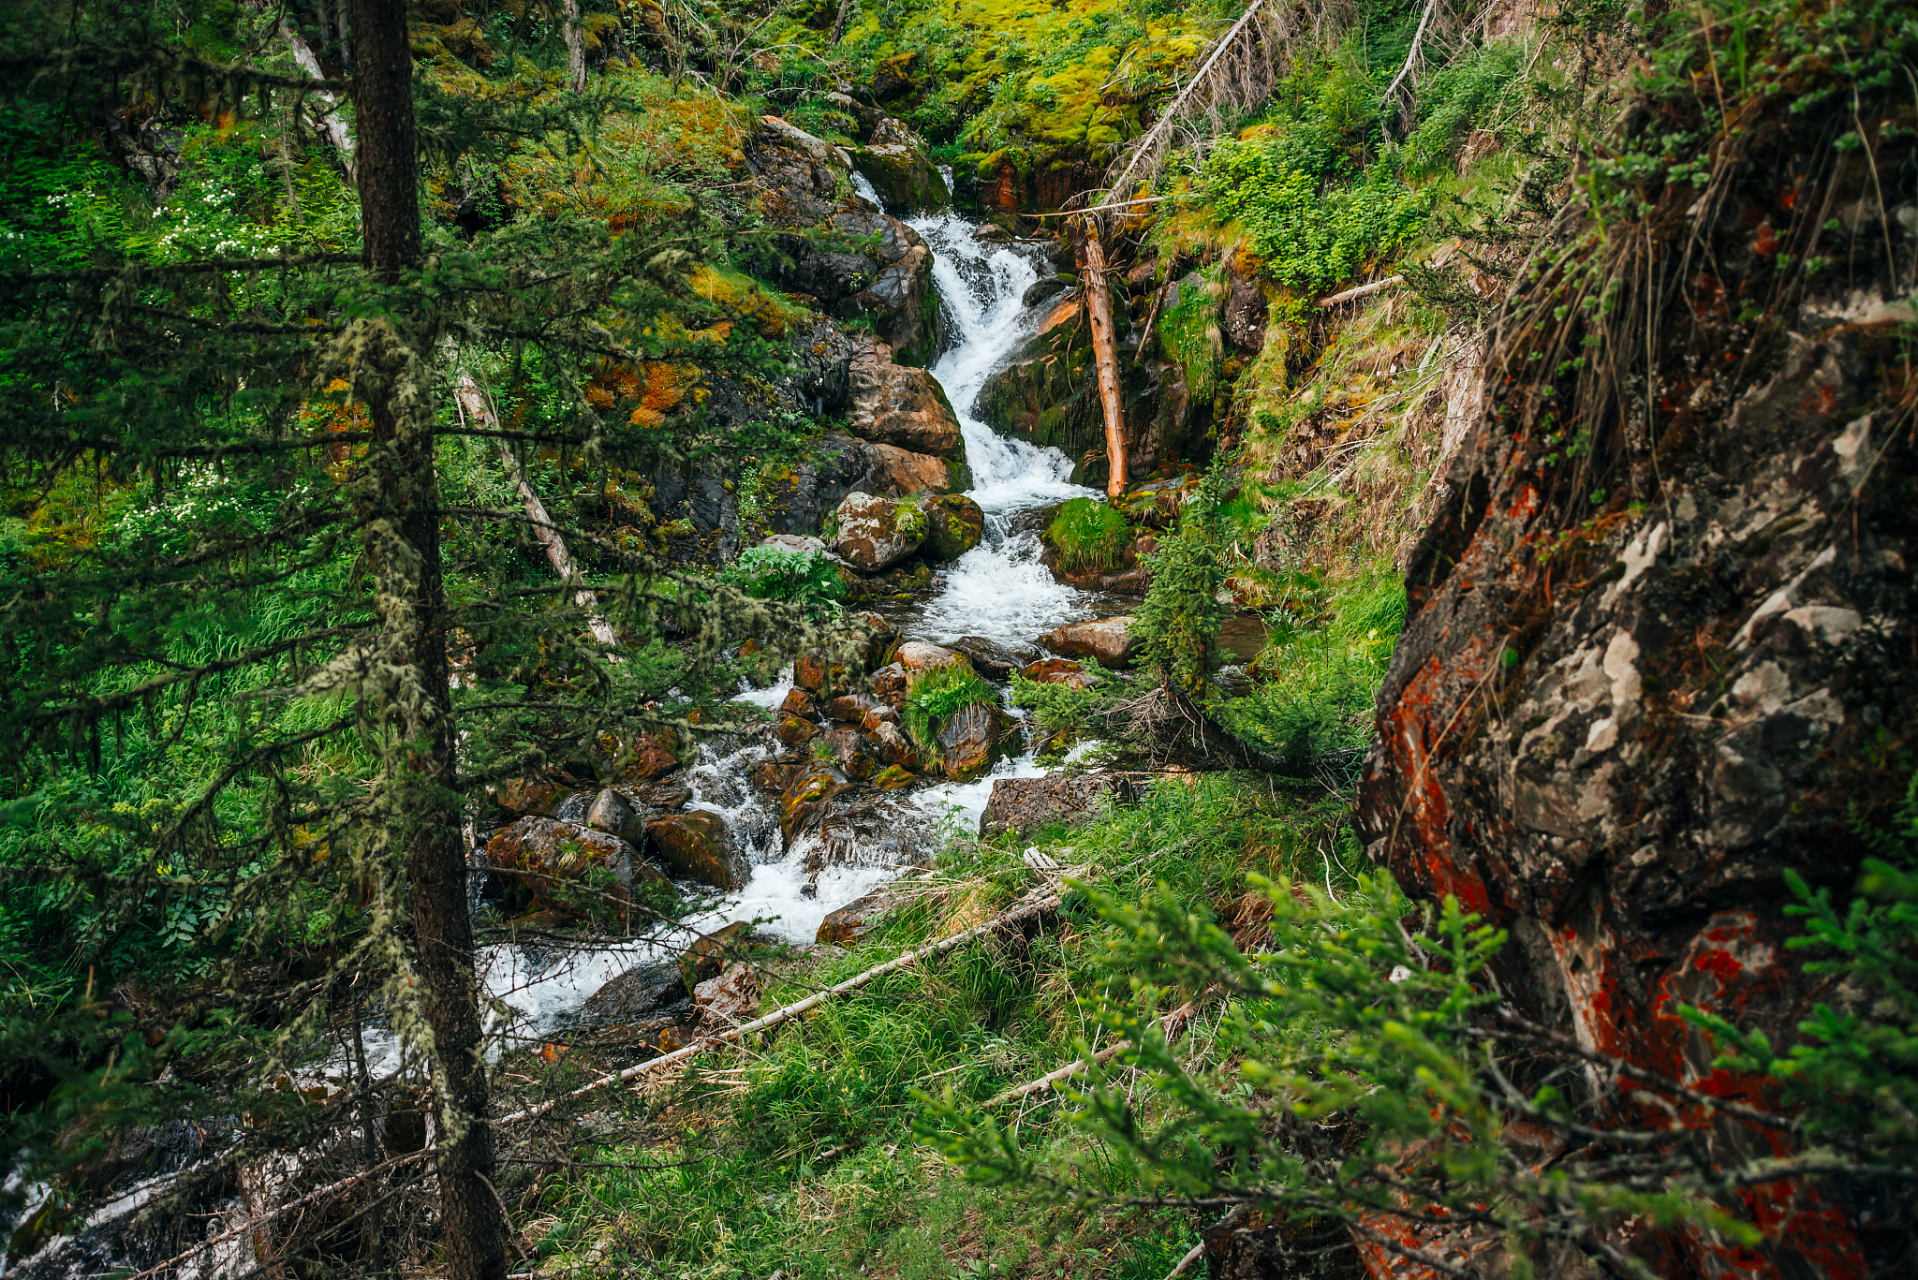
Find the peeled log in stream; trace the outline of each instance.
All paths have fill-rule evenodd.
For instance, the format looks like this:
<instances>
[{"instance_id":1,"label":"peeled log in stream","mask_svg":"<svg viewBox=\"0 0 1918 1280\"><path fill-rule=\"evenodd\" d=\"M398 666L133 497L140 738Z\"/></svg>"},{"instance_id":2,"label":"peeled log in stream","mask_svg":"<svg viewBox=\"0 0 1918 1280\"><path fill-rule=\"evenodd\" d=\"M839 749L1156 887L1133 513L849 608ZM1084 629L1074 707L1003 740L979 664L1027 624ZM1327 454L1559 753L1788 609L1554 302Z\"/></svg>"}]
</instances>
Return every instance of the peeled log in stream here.
<instances>
[{"instance_id":1,"label":"peeled log in stream","mask_svg":"<svg viewBox=\"0 0 1918 1280\"><path fill-rule=\"evenodd\" d=\"M1115 336L1105 274L1105 261L1095 221L1089 219L1084 223L1085 233L1083 253L1082 285L1087 307L1101 405L1104 419L1108 466L1107 495L1114 500L1123 494L1127 481L1127 454L1123 400L1115 344Z\"/></svg>"}]
</instances>

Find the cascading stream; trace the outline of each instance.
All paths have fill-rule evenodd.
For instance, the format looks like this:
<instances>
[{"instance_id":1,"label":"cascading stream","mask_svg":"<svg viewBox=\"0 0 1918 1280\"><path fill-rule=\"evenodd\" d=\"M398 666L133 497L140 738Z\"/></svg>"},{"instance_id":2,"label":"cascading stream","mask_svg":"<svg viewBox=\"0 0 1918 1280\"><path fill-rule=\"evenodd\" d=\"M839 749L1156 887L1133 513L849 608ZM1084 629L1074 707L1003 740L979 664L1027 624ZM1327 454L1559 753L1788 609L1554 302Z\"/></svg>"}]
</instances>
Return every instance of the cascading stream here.
<instances>
[{"instance_id":1,"label":"cascading stream","mask_svg":"<svg viewBox=\"0 0 1918 1280\"><path fill-rule=\"evenodd\" d=\"M955 341L931 369L958 413L985 527L982 542L938 575L936 594L903 623L906 637L946 642L973 635L1016 647L1062 622L1092 616L1091 598L1055 580L1039 559L1042 548L1036 532L1013 525L1017 513L1093 492L1070 482L1071 461L1059 451L1001 437L972 414L973 403L988 376L1033 330L1020 299L1039 274L1032 257L1020 249L978 239L972 225L948 211L909 221L934 251L934 279ZM768 921L767 930L796 945L810 943L824 915L894 877L919 854L931 853L951 829L974 832L996 779L1043 773L1029 753L1002 761L981 780L930 787L886 802L893 805L893 847L861 850L813 873L807 870L810 837L787 849L775 818L746 777L768 749L754 745L723 752L709 746L686 776L694 807L724 816L752 867L748 884L714 911L687 921L688 929L706 933L735 921ZM605 981L633 966L665 958L673 948L636 942L562 956L509 945L487 948L482 958L487 993L515 1008L515 1034L535 1036L556 1027ZM397 1046L388 1034L375 1034L367 1045L377 1069L397 1067ZM774 708L790 687L789 675L769 689L741 695L743 700ZM880 204L868 183L854 178L861 195Z\"/></svg>"}]
</instances>

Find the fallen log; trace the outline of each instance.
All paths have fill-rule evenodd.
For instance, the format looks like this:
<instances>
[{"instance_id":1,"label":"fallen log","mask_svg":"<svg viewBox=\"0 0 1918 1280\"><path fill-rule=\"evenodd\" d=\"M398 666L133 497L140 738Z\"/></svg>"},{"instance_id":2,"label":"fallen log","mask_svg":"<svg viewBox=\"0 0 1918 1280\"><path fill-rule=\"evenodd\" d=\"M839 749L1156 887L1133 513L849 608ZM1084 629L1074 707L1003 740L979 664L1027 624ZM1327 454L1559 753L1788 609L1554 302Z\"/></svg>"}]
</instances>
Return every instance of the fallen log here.
<instances>
[{"instance_id":1,"label":"fallen log","mask_svg":"<svg viewBox=\"0 0 1918 1280\"><path fill-rule=\"evenodd\" d=\"M976 926L935 943L923 946L795 1003L787 1005L753 1021L615 1073L609 1073L559 1097L495 1120L497 1126L514 1124L546 1114L563 1101L575 1099L611 1084L620 1084L676 1066L712 1048L772 1028L878 978L956 948L987 933L1057 907L1061 900L1057 892L1034 899L1029 899Z\"/></svg>"}]
</instances>

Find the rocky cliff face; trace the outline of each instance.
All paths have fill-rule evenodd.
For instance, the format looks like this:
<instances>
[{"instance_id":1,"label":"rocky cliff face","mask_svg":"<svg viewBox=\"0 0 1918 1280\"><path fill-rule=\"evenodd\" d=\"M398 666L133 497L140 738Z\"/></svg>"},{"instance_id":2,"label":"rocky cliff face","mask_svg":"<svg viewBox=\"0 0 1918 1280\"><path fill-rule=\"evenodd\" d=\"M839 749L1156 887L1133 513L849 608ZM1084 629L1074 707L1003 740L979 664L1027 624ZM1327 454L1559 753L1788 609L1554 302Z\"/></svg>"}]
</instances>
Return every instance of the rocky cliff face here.
<instances>
[{"instance_id":1,"label":"rocky cliff face","mask_svg":"<svg viewBox=\"0 0 1918 1280\"><path fill-rule=\"evenodd\" d=\"M1918 552L1918 455L1913 439L1912 305L1918 211L1910 141L1878 138L1875 159L1831 147L1852 108L1792 112L1776 101L1748 114L1742 134L1718 145L1712 184L1666 186L1638 222L1560 239L1532 272L1493 336L1483 401L1409 572L1412 614L1378 703L1380 737L1363 782L1360 823L1372 857L1417 893L1450 894L1513 932L1503 977L1510 993L1593 1049L1763 1108L1775 1102L1757 1082L1713 1068L1713 1048L1677 1012L1693 1004L1788 1043L1815 1001L1834 999L1782 944L1802 927L1785 916L1784 868L1848 893L1866 850L1860 834L1905 787L1918 717L1918 645L1910 569ZM1741 1254L1701 1237L1636 1243L1660 1275L1856 1275L1875 1225L1868 1209L1837 1209L1803 1187L1774 1182L1743 1193L1771 1242ZM1682 1117L1715 1162L1776 1149L1775 1133L1702 1112Z\"/></svg>"}]
</instances>

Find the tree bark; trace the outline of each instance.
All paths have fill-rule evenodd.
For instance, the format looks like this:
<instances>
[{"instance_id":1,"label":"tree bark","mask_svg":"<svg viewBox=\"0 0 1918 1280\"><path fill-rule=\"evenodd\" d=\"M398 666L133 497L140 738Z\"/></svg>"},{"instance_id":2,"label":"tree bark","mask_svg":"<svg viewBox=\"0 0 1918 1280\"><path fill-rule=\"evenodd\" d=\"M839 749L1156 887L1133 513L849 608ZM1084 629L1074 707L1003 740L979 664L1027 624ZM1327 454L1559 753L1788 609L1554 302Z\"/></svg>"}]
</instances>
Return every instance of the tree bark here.
<instances>
[{"instance_id":1,"label":"tree bark","mask_svg":"<svg viewBox=\"0 0 1918 1280\"><path fill-rule=\"evenodd\" d=\"M1088 218L1084 223L1085 235L1081 280L1089 317L1100 401L1103 409L1109 473L1106 489L1109 498L1117 498L1123 493L1127 479L1127 457L1123 401L1115 345L1115 336L1106 284L1104 254L1097 236L1097 224Z\"/></svg>"},{"instance_id":2,"label":"tree bark","mask_svg":"<svg viewBox=\"0 0 1918 1280\"><path fill-rule=\"evenodd\" d=\"M504 1212L494 1187L495 1164L468 895L467 851L462 838L445 622L433 425L423 360L407 335L390 320L372 319L356 351L357 379L374 430L370 456L383 520L367 525L377 571L383 636L402 662L387 691L389 724L397 739L385 768L387 837L405 865L417 965L440 1102L437 1173L447 1280L503 1280L506 1270ZM411 59L403 0L351 0L360 193L366 269L389 284L420 257L421 236Z\"/></svg>"},{"instance_id":3,"label":"tree bark","mask_svg":"<svg viewBox=\"0 0 1918 1280\"><path fill-rule=\"evenodd\" d=\"M361 203L365 263L383 281L396 281L402 268L418 260L421 244L416 132L411 87L412 67L405 8L401 0L349 0L354 52L353 79L358 139L357 182Z\"/></svg>"},{"instance_id":4,"label":"tree bark","mask_svg":"<svg viewBox=\"0 0 1918 1280\"><path fill-rule=\"evenodd\" d=\"M578 0L563 0L562 17L562 33L568 52L569 73L568 78L569 87L576 93L585 89L585 55L580 10Z\"/></svg>"}]
</instances>

